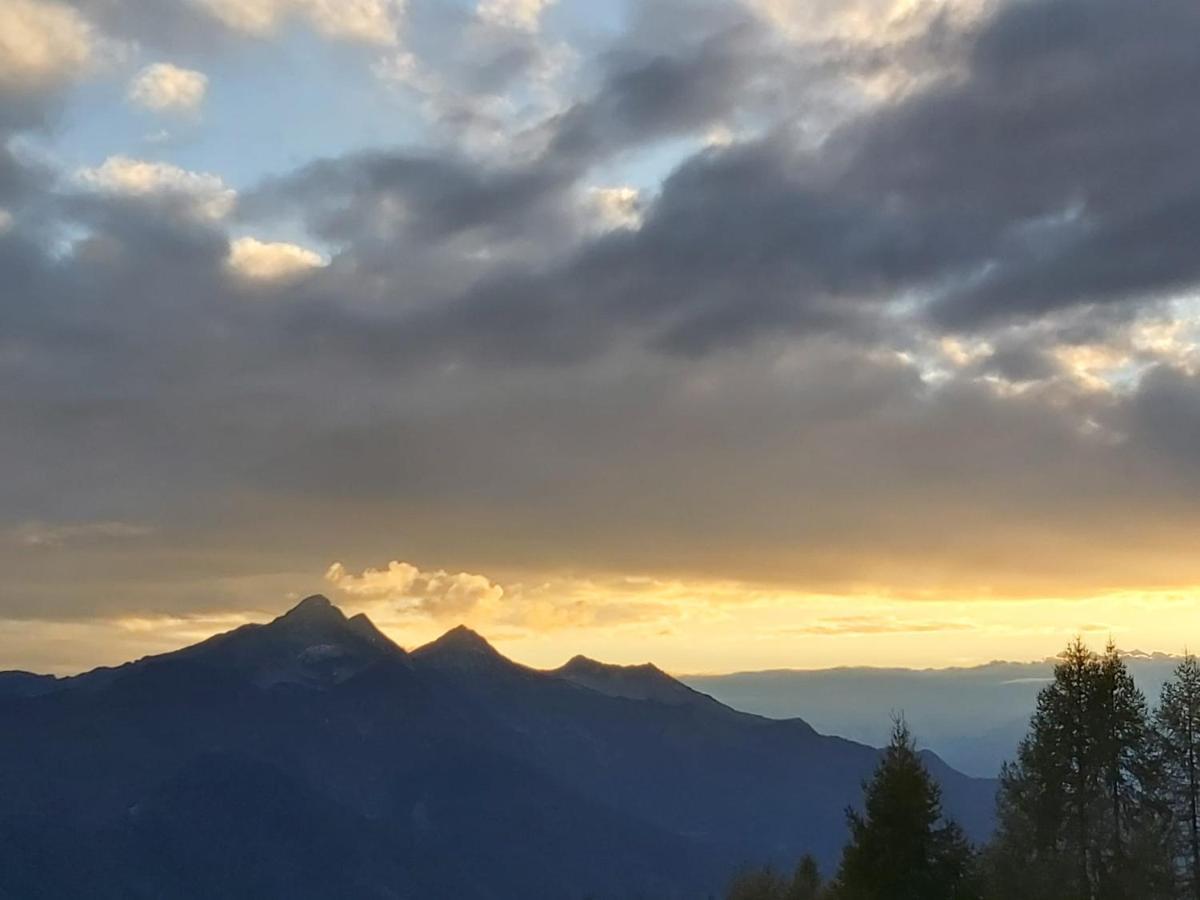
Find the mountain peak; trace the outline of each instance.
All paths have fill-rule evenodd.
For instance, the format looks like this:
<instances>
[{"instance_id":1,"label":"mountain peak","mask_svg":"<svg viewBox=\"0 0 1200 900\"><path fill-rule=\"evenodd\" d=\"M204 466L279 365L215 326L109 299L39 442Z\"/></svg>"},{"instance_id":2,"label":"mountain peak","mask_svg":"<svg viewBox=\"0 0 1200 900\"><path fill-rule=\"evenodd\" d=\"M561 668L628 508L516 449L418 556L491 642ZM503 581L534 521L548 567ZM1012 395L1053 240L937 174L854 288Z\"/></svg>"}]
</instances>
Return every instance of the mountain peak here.
<instances>
[{"instance_id":1,"label":"mountain peak","mask_svg":"<svg viewBox=\"0 0 1200 900\"><path fill-rule=\"evenodd\" d=\"M415 650L412 655L416 659L461 668L474 668L496 662L509 662L484 637L464 625L458 625L430 643Z\"/></svg>"},{"instance_id":2,"label":"mountain peak","mask_svg":"<svg viewBox=\"0 0 1200 900\"><path fill-rule=\"evenodd\" d=\"M610 696L636 700L650 700L671 705L722 707L719 703L679 682L651 663L635 665L621 665L604 663L578 654L561 667L550 674L583 687Z\"/></svg>"},{"instance_id":3,"label":"mountain peak","mask_svg":"<svg viewBox=\"0 0 1200 900\"><path fill-rule=\"evenodd\" d=\"M480 634L464 624L460 624L448 630L444 636L464 636L469 637L486 642L484 638Z\"/></svg>"},{"instance_id":4,"label":"mountain peak","mask_svg":"<svg viewBox=\"0 0 1200 900\"><path fill-rule=\"evenodd\" d=\"M493 652L497 652L483 636L466 626L461 624L448 631L433 643L459 648Z\"/></svg>"},{"instance_id":5,"label":"mountain peak","mask_svg":"<svg viewBox=\"0 0 1200 900\"><path fill-rule=\"evenodd\" d=\"M275 621L319 624L320 623L341 623L346 621L344 614L325 595L315 594L305 598Z\"/></svg>"},{"instance_id":6,"label":"mountain peak","mask_svg":"<svg viewBox=\"0 0 1200 900\"><path fill-rule=\"evenodd\" d=\"M247 673L258 686L288 683L325 687L342 682L378 661L388 659L399 660L407 667L407 655L373 626L365 616L348 619L339 608L322 595L311 595L267 624L248 624L174 653L184 658L196 658Z\"/></svg>"},{"instance_id":7,"label":"mountain peak","mask_svg":"<svg viewBox=\"0 0 1200 900\"><path fill-rule=\"evenodd\" d=\"M578 653L556 671L561 675L593 673L598 674L640 674L646 676L660 676L665 679L673 680L652 663L646 663L631 665L621 665L605 663Z\"/></svg>"},{"instance_id":8,"label":"mountain peak","mask_svg":"<svg viewBox=\"0 0 1200 900\"><path fill-rule=\"evenodd\" d=\"M315 594L306 597L297 603L289 612L289 614L310 612L316 610L326 610L334 607L332 603L326 596L319 594Z\"/></svg>"}]
</instances>

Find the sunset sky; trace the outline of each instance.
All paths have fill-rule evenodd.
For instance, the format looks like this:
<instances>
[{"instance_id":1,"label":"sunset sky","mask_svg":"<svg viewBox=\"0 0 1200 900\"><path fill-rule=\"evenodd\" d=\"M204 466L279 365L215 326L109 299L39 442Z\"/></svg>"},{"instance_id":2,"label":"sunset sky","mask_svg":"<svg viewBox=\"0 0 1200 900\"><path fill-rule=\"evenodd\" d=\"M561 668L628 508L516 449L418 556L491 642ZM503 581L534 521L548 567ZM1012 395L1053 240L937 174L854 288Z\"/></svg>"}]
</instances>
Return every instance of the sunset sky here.
<instances>
[{"instance_id":1,"label":"sunset sky","mask_svg":"<svg viewBox=\"0 0 1200 900\"><path fill-rule=\"evenodd\" d=\"M519 661L552 666L579 652L620 663L650 659L675 672L867 664L934 666L1049 656L1073 636L1172 652L1200 642L1200 10L1197 0L557 0L2 0L0 29L0 667L67 673L172 648L324 593L349 612L364 610L406 647L465 621Z\"/></svg>"}]
</instances>

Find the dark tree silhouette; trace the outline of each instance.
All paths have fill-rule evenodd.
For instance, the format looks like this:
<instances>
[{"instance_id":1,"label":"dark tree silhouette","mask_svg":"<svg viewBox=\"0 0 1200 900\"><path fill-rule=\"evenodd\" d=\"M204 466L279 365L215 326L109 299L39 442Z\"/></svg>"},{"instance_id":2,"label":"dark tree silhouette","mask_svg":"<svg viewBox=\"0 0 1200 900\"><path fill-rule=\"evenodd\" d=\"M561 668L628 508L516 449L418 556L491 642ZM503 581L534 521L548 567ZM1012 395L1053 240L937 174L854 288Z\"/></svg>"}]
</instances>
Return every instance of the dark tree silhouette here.
<instances>
[{"instance_id":1,"label":"dark tree silhouette","mask_svg":"<svg viewBox=\"0 0 1200 900\"><path fill-rule=\"evenodd\" d=\"M1172 679L1164 685L1155 719L1157 726L1164 770L1165 793L1178 827L1178 845L1177 854L1181 879L1189 897L1200 900L1200 665L1194 655L1188 653L1175 671Z\"/></svg>"},{"instance_id":2,"label":"dark tree silhouette","mask_svg":"<svg viewBox=\"0 0 1200 900\"><path fill-rule=\"evenodd\" d=\"M726 895L727 900L819 900L823 897L822 884L816 860L807 853L797 865L790 881L769 867L744 870L735 877Z\"/></svg>"},{"instance_id":3,"label":"dark tree silhouette","mask_svg":"<svg viewBox=\"0 0 1200 900\"><path fill-rule=\"evenodd\" d=\"M786 880L769 866L761 868L744 870L735 877L727 893L727 900L783 900L788 887Z\"/></svg>"},{"instance_id":4,"label":"dark tree silhouette","mask_svg":"<svg viewBox=\"0 0 1200 900\"><path fill-rule=\"evenodd\" d=\"M978 896L972 877L972 853L959 827L943 818L939 788L923 766L907 727L901 718L894 726L891 742L871 781L865 787L864 812L848 811L851 836L833 888L836 900L969 900Z\"/></svg>"},{"instance_id":5,"label":"dark tree silhouette","mask_svg":"<svg viewBox=\"0 0 1200 900\"><path fill-rule=\"evenodd\" d=\"M801 860L793 874L792 880L783 896L783 900L820 900L822 886L818 866L815 859L810 855L806 854Z\"/></svg>"},{"instance_id":6,"label":"dark tree silhouette","mask_svg":"<svg viewBox=\"0 0 1200 900\"><path fill-rule=\"evenodd\" d=\"M1023 900L1145 900L1172 895L1169 855L1170 820L1161 798L1159 771L1146 704L1112 643L1101 656L1090 651L1078 638L1067 647L1056 666L1052 683L1041 691L1027 737L1021 742L1016 760L1003 768L998 803L998 832L988 855L992 895Z\"/></svg>"}]
</instances>

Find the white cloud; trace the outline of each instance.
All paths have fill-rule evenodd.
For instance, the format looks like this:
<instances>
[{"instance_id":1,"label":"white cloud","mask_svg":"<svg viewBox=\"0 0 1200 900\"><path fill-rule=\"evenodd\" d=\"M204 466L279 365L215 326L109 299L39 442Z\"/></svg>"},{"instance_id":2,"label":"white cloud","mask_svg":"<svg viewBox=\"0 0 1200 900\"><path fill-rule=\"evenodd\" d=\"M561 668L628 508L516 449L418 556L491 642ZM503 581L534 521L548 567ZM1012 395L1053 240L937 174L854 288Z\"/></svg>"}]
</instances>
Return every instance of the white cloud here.
<instances>
[{"instance_id":1,"label":"white cloud","mask_svg":"<svg viewBox=\"0 0 1200 900\"><path fill-rule=\"evenodd\" d=\"M186 212L198 218L215 220L223 218L231 212L236 202L236 192L227 186L219 176L211 173L189 171L168 163L145 161L118 155L107 158L101 166L79 169L75 176L77 182L87 189L102 193L150 199L159 198L182 204Z\"/></svg>"},{"instance_id":2,"label":"white cloud","mask_svg":"<svg viewBox=\"0 0 1200 900\"><path fill-rule=\"evenodd\" d=\"M427 615L435 618L456 617L498 604L505 590L482 575L461 572L454 575L443 570L424 572L410 563L392 560L386 569L367 569L358 575L350 574L340 561L333 563L326 572L325 579L345 593L367 601L383 601L397 611Z\"/></svg>"},{"instance_id":3,"label":"white cloud","mask_svg":"<svg viewBox=\"0 0 1200 900\"><path fill-rule=\"evenodd\" d=\"M481 0L477 7L477 14L479 18L491 24L531 32L539 31L541 14L556 0Z\"/></svg>"},{"instance_id":4,"label":"white cloud","mask_svg":"<svg viewBox=\"0 0 1200 900\"><path fill-rule=\"evenodd\" d=\"M793 38L807 41L839 40L853 43L884 44L925 32L932 22L943 19L960 28L980 19L988 8L988 0L848 0L744 0L745 4Z\"/></svg>"},{"instance_id":5,"label":"white cloud","mask_svg":"<svg viewBox=\"0 0 1200 900\"><path fill-rule=\"evenodd\" d=\"M6 209L0 206L0 235L3 235L12 229L14 222L14 216Z\"/></svg>"},{"instance_id":6,"label":"white cloud","mask_svg":"<svg viewBox=\"0 0 1200 900\"><path fill-rule=\"evenodd\" d=\"M423 571L411 563L394 560L384 569L367 568L360 574L353 574L337 561L326 570L325 579L380 624L402 626L416 617L437 620L451 619L485 627L503 626L509 629L547 631L570 627L611 626L627 623L663 623L677 618L686 607L688 616L696 621L736 596L738 604L744 605L748 594L743 586L713 584L694 585L636 577L616 576L591 578L563 575L527 582L516 581L502 585L481 574Z\"/></svg>"},{"instance_id":7,"label":"white cloud","mask_svg":"<svg viewBox=\"0 0 1200 900\"><path fill-rule=\"evenodd\" d=\"M738 136L735 131L727 125L722 123L718 123L710 128L704 136L704 142L707 147L722 148L727 147L736 142Z\"/></svg>"},{"instance_id":8,"label":"white cloud","mask_svg":"<svg viewBox=\"0 0 1200 900\"><path fill-rule=\"evenodd\" d=\"M321 256L313 251L295 244L284 242L263 242L251 237L241 237L231 243L227 264L234 273L247 280L261 282L286 282L325 264Z\"/></svg>"},{"instance_id":9,"label":"white cloud","mask_svg":"<svg viewBox=\"0 0 1200 900\"><path fill-rule=\"evenodd\" d=\"M304 20L319 33L330 38L370 44L391 45L396 43L405 7L405 0L192 0L205 8L229 28L256 36L264 36L274 32L287 20L297 18Z\"/></svg>"},{"instance_id":10,"label":"white cloud","mask_svg":"<svg viewBox=\"0 0 1200 900\"><path fill-rule=\"evenodd\" d=\"M68 80L87 68L94 58L95 42L92 27L77 11L65 5L47 0L3 0L0 4L0 88L45 88Z\"/></svg>"},{"instance_id":11,"label":"white cloud","mask_svg":"<svg viewBox=\"0 0 1200 900\"><path fill-rule=\"evenodd\" d=\"M188 111L196 109L202 102L206 93L208 82L207 76L200 72L179 67L169 63L154 63L143 68L131 82L127 95L130 101L153 111Z\"/></svg>"},{"instance_id":12,"label":"white cloud","mask_svg":"<svg viewBox=\"0 0 1200 900\"><path fill-rule=\"evenodd\" d=\"M744 4L773 26L786 40L822 53L833 47L842 58L856 57L867 64L842 85L854 88L858 101L873 104L892 100L959 69L970 40L964 40L985 20L994 0L741 0ZM923 38L935 30L939 37L937 53L931 52Z\"/></svg>"},{"instance_id":13,"label":"white cloud","mask_svg":"<svg viewBox=\"0 0 1200 900\"><path fill-rule=\"evenodd\" d=\"M586 195L586 211L593 219L597 230L603 231L618 228L637 228L641 226L643 209L639 190L631 186L624 185L609 187L594 187L589 189Z\"/></svg>"}]
</instances>

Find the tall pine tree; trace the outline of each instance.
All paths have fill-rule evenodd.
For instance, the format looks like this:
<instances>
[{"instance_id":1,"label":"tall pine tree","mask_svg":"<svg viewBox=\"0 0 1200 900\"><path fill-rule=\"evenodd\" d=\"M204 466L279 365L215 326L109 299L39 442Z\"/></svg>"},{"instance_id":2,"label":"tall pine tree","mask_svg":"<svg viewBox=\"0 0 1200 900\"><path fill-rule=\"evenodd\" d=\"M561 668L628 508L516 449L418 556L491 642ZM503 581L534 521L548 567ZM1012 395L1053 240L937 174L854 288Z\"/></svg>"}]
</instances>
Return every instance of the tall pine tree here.
<instances>
[{"instance_id":1,"label":"tall pine tree","mask_svg":"<svg viewBox=\"0 0 1200 900\"><path fill-rule=\"evenodd\" d=\"M1171 871L1171 818L1162 794L1162 771L1156 751L1156 741L1146 701L1111 639L1100 659L1093 714L1099 763L1105 787L1105 809L1099 821L1108 847L1100 846L1100 897L1137 899L1170 895L1173 882Z\"/></svg>"},{"instance_id":2,"label":"tall pine tree","mask_svg":"<svg viewBox=\"0 0 1200 900\"><path fill-rule=\"evenodd\" d=\"M972 854L959 826L943 819L939 789L922 764L905 723L897 720L891 742L871 781L865 787L864 812L848 811L851 839L844 851L833 894L839 900L972 900L977 896L971 880Z\"/></svg>"},{"instance_id":3,"label":"tall pine tree","mask_svg":"<svg viewBox=\"0 0 1200 900\"><path fill-rule=\"evenodd\" d=\"M1164 685L1156 718L1162 754L1166 795L1179 830L1177 855L1180 873L1189 897L1200 900L1200 665L1195 656L1189 653L1175 671L1172 679Z\"/></svg>"},{"instance_id":4,"label":"tall pine tree","mask_svg":"<svg viewBox=\"0 0 1200 900\"><path fill-rule=\"evenodd\" d=\"M1003 767L998 804L998 832L988 856L995 896L1037 900L1142 900L1170 896L1169 821L1160 799L1154 744L1145 701L1112 644L1099 656L1077 639L1062 654L1051 683L1041 691L1028 734L1019 747L1016 761Z\"/></svg>"}]
</instances>

